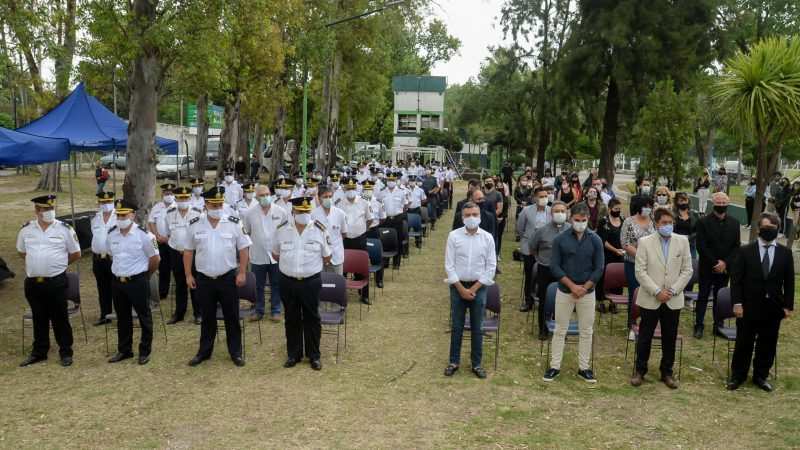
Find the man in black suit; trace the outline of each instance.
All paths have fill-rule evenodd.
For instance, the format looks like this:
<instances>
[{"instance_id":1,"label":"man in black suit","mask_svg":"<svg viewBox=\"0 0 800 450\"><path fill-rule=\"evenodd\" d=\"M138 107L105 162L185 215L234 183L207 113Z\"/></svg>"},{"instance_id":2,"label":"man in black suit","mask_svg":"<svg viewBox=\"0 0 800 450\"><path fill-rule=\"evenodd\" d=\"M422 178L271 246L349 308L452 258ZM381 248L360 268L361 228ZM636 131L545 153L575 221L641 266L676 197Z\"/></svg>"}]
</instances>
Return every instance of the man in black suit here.
<instances>
[{"instance_id":1,"label":"man in black suit","mask_svg":"<svg viewBox=\"0 0 800 450\"><path fill-rule=\"evenodd\" d=\"M773 387L767 380L771 368L774 362L781 320L789 317L793 309L794 295L794 270L793 257L790 250L776 241L781 219L773 213L763 213L759 221L759 236L758 240L740 248L732 266L731 298L733 303L737 329L736 345L731 365L731 377L727 385L728 390L736 390L746 379L753 359L753 383L767 392L773 391ZM754 344L756 353L753 358Z\"/></svg>"}]
</instances>

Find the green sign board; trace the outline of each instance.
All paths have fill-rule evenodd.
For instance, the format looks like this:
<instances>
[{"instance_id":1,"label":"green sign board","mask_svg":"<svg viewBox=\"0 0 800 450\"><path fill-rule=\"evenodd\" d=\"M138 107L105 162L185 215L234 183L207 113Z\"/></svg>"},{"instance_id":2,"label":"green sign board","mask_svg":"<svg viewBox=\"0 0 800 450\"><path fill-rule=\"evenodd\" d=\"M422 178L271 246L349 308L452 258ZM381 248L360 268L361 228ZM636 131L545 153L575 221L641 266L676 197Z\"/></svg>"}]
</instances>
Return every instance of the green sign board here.
<instances>
[{"instance_id":1,"label":"green sign board","mask_svg":"<svg viewBox=\"0 0 800 450\"><path fill-rule=\"evenodd\" d=\"M222 127L224 115L224 107L211 104L208 106L207 117L209 128L214 128L221 129ZM191 104L187 104L187 121L189 127L197 127L197 109L196 104Z\"/></svg>"}]
</instances>

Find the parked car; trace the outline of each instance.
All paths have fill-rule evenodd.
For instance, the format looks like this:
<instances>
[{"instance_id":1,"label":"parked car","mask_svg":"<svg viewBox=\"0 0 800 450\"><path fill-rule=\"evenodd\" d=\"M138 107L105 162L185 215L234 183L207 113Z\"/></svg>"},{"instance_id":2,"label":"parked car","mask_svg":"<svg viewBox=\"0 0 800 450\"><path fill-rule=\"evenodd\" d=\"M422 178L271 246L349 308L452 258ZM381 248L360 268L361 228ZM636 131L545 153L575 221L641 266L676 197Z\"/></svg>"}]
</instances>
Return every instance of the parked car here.
<instances>
[{"instance_id":1,"label":"parked car","mask_svg":"<svg viewBox=\"0 0 800 450\"><path fill-rule=\"evenodd\" d=\"M215 170L217 167L219 159L220 139L219 137L209 137L207 145L205 168L207 170Z\"/></svg>"},{"instance_id":2,"label":"parked car","mask_svg":"<svg viewBox=\"0 0 800 450\"><path fill-rule=\"evenodd\" d=\"M116 168L122 170L126 170L126 155L117 153L116 160L113 153L108 153L100 159L102 167L109 169L111 169L115 161L116 163Z\"/></svg>"},{"instance_id":3,"label":"parked car","mask_svg":"<svg viewBox=\"0 0 800 450\"><path fill-rule=\"evenodd\" d=\"M187 177L191 174L194 168L194 160L191 156L181 155L160 155L158 159L158 163L156 167L157 174L157 178L177 178L179 174L180 178Z\"/></svg>"}]
</instances>

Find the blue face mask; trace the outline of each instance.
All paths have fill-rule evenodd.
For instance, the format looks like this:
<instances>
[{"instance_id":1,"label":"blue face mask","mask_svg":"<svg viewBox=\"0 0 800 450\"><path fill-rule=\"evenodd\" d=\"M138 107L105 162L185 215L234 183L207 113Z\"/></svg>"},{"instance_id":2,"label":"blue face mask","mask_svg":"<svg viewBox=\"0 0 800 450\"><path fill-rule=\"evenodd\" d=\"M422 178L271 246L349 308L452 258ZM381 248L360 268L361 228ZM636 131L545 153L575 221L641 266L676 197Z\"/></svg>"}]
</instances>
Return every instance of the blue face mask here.
<instances>
[{"instance_id":1,"label":"blue face mask","mask_svg":"<svg viewBox=\"0 0 800 450\"><path fill-rule=\"evenodd\" d=\"M669 224L667 225L659 226L658 231L661 236L666 238L670 237L673 231L673 224Z\"/></svg>"}]
</instances>

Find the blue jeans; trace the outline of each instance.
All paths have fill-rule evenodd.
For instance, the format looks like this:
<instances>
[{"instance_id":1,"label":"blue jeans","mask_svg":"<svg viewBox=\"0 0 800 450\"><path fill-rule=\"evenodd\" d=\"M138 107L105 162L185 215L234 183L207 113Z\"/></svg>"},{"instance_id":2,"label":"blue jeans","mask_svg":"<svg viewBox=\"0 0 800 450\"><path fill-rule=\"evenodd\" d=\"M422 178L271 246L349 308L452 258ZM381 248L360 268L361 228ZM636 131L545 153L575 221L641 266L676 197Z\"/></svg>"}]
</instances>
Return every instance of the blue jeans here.
<instances>
[{"instance_id":1,"label":"blue jeans","mask_svg":"<svg viewBox=\"0 0 800 450\"><path fill-rule=\"evenodd\" d=\"M624 269L627 282L628 290L628 329L633 325L632 315L633 295L635 290L640 286L636 278L635 273L635 263L626 261L624 263Z\"/></svg>"},{"instance_id":2,"label":"blue jeans","mask_svg":"<svg viewBox=\"0 0 800 450\"><path fill-rule=\"evenodd\" d=\"M450 290L451 306L452 326L449 363L457 365L460 365L460 357L466 310L469 309L470 313L471 337L471 363L473 368L481 367L483 334L481 330L485 309L487 289L484 285L477 291L475 299L471 301L466 301L461 298L456 288L451 285Z\"/></svg>"},{"instance_id":3,"label":"blue jeans","mask_svg":"<svg viewBox=\"0 0 800 450\"><path fill-rule=\"evenodd\" d=\"M276 264L264 264L266 265L250 264L256 279L256 295L257 299L256 306L256 314L265 315L265 295L266 277L269 276L271 291L271 296L270 300L271 306L271 315L276 315L281 313L281 301L279 284L279 279L280 275L277 262Z\"/></svg>"}]
</instances>

